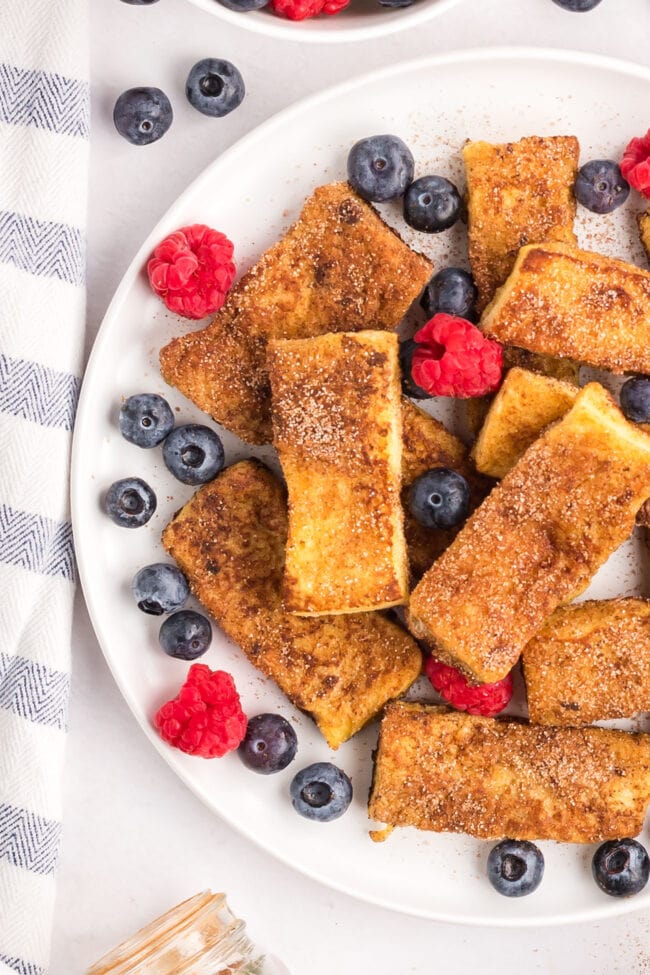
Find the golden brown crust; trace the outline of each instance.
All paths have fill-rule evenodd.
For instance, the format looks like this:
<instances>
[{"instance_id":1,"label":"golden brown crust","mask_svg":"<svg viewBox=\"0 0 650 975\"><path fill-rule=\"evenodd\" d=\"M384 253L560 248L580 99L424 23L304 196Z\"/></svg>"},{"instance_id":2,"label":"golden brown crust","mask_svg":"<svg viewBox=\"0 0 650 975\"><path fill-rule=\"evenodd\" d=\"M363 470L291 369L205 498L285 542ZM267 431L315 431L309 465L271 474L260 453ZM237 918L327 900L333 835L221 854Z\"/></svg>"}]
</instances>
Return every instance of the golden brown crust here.
<instances>
[{"instance_id":1,"label":"golden brown crust","mask_svg":"<svg viewBox=\"0 0 650 975\"><path fill-rule=\"evenodd\" d=\"M472 273L479 292L478 306L481 311L510 274L519 250L524 244L553 240L575 243L573 228L576 206L573 189L578 167L579 143L574 136L542 137L532 136L507 144L492 144L484 142L467 142L463 149L468 188L469 254Z\"/></svg>"},{"instance_id":2,"label":"golden brown crust","mask_svg":"<svg viewBox=\"0 0 650 975\"><path fill-rule=\"evenodd\" d=\"M557 610L523 651L523 659L530 720L537 724L561 726L581 726L601 720L629 717L642 711L650 711L650 601L634 598L589 601Z\"/></svg>"},{"instance_id":3,"label":"golden brown crust","mask_svg":"<svg viewBox=\"0 0 650 975\"><path fill-rule=\"evenodd\" d=\"M354 333L332 333L314 338L270 341L268 352L268 366L272 389L274 439L288 487L289 525L283 593L286 609L301 616L368 611L404 604L408 596L408 575L400 491L401 483L402 417L397 335L385 332L365 331Z\"/></svg>"},{"instance_id":4,"label":"golden brown crust","mask_svg":"<svg viewBox=\"0 0 650 975\"><path fill-rule=\"evenodd\" d=\"M509 371L493 401L472 453L473 458L479 471L494 478L503 478L548 425L563 417L574 403L579 391L575 386L516 367Z\"/></svg>"},{"instance_id":5,"label":"golden brown crust","mask_svg":"<svg viewBox=\"0 0 650 975\"><path fill-rule=\"evenodd\" d=\"M265 467L254 461L242 461L228 468L213 481L201 488L164 530L163 545L188 578L193 593L256 667L276 682L297 707L312 715L331 747L335 748L354 734L381 709L386 701L403 693L420 673L421 655L416 643L396 624L380 613L302 619L284 611L281 592L287 529L286 497L282 485Z\"/></svg>"},{"instance_id":6,"label":"golden brown crust","mask_svg":"<svg viewBox=\"0 0 650 975\"><path fill-rule=\"evenodd\" d=\"M334 183L317 188L305 204L299 218L280 241L271 247L232 289L223 308L207 328L174 339L159 353L163 377L219 422L249 443L263 443L271 441L270 389L266 367L266 345L271 338L302 338L332 332L395 328L430 277L433 268L427 259L409 248L346 183Z\"/></svg>"},{"instance_id":7,"label":"golden brown crust","mask_svg":"<svg viewBox=\"0 0 650 975\"><path fill-rule=\"evenodd\" d=\"M510 276L481 317L481 327L486 334L505 343L557 357L566 357L617 373L628 371L650 372L650 273L625 262L562 244L546 244L523 247Z\"/></svg>"},{"instance_id":8,"label":"golden brown crust","mask_svg":"<svg viewBox=\"0 0 650 975\"><path fill-rule=\"evenodd\" d=\"M649 210L642 213L638 214L637 219L641 241L647 257L650 262L650 210Z\"/></svg>"},{"instance_id":9,"label":"golden brown crust","mask_svg":"<svg viewBox=\"0 0 650 975\"><path fill-rule=\"evenodd\" d=\"M411 596L409 625L416 636L434 645L436 655L461 668L478 682L492 682L504 678L528 643L557 606L581 590L608 556L631 534L638 509L650 493L650 437L627 422L607 392L595 382L582 389L571 411L538 439L468 521L460 534L419 583Z\"/></svg>"},{"instance_id":10,"label":"golden brown crust","mask_svg":"<svg viewBox=\"0 0 650 975\"><path fill-rule=\"evenodd\" d=\"M637 835L642 829L646 806L650 800L650 736L596 728L580 729L545 728L513 721L484 718L418 704L394 703L387 707L382 721L369 812L372 819L394 826L412 826L424 830L468 833L475 837L494 840L502 838L588 843Z\"/></svg>"}]
</instances>

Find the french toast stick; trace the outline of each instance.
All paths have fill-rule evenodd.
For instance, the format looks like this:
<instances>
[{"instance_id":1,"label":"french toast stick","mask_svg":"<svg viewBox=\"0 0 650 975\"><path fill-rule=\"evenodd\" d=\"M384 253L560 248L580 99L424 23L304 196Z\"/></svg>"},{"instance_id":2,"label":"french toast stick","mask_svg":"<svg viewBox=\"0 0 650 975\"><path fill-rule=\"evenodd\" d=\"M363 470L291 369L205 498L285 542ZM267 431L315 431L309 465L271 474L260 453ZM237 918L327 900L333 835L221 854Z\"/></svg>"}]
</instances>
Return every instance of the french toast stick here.
<instances>
[{"instance_id":1,"label":"french toast stick","mask_svg":"<svg viewBox=\"0 0 650 975\"><path fill-rule=\"evenodd\" d=\"M650 736L596 728L574 729L545 728L512 720L479 717L439 707L397 702L388 705L382 720L369 808L369 817L390 826L412 826L422 830L465 833L484 839L552 840L576 843L593 843L640 834L650 796Z\"/></svg>"},{"instance_id":2,"label":"french toast stick","mask_svg":"<svg viewBox=\"0 0 650 975\"><path fill-rule=\"evenodd\" d=\"M503 478L545 428L565 415L574 403L579 391L577 387L565 382L515 367L509 370L499 390L493 400L472 452L472 456L478 470L494 478Z\"/></svg>"},{"instance_id":3,"label":"french toast stick","mask_svg":"<svg viewBox=\"0 0 650 975\"><path fill-rule=\"evenodd\" d=\"M510 274L520 247L524 244L555 240L574 244L576 240L573 228L576 206L573 188L577 172L579 152L579 141L573 136L531 137L513 143L493 144L482 141L467 142L462 151L467 176L469 257L473 277L478 290L478 311L483 309Z\"/></svg>"},{"instance_id":4,"label":"french toast stick","mask_svg":"<svg viewBox=\"0 0 650 975\"><path fill-rule=\"evenodd\" d=\"M650 260L650 209L638 215L637 220L641 242L649 262Z\"/></svg>"},{"instance_id":5,"label":"french toast stick","mask_svg":"<svg viewBox=\"0 0 650 975\"><path fill-rule=\"evenodd\" d=\"M283 609L281 592L287 534L286 494L282 483L257 461L241 461L223 471L216 479L201 488L169 524L163 534L163 544L187 577L193 593L227 634L262 673L276 682L294 705L312 716L332 749L338 747L377 714L386 701L403 693L417 677L421 668L421 652L408 633L381 612L302 619Z\"/></svg>"},{"instance_id":6,"label":"french toast stick","mask_svg":"<svg viewBox=\"0 0 650 975\"><path fill-rule=\"evenodd\" d=\"M283 592L285 607L292 613L311 615L372 611L406 603L408 596L408 569L401 500L402 430L401 385L396 334L377 330L352 333L333 333L308 339L272 340L267 351L271 385L274 440L288 488L289 524Z\"/></svg>"},{"instance_id":7,"label":"french toast stick","mask_svg":"<svg viewBox=\"0 0 650 975\"><path fill-rule=\"evenodd\" d=\"M474 681L485 684L502 679L517 661L523 649L557 607L583 589L599 567L632 532L637 511L650 493L650 436L626 421L609 394L596 382L582 388L571 410L537 439L467 522L458 536L424 576L411 595L408 624L414 635L434 648L435 655L461 669Z\"/></svg>"},{"instance_id":8,"label":"french toast stick","mask_svg":"<svg viewBox=\"0 0 650 975\"><path fill-rule=\"evenodd\" d=\"M343 331L352 332L367 328L394 330L433 273L429 260L409 248L346 183L333 183L317 188L305 203L298 220L233 287L223 307L208 327L176 338L159 352L163 378L216 420L248 443L266 443L272 440L269 379L266 364L266 345L271 338L298 338Z\"/></svg>"},{"instance_id":9,"label":"french toast stick","mask_svg":"<svg viewBox=\"0 0 650 975\"><path fill-rule=\"evenodd\" d=\"M524 649L522 658L527 691L530 720L537 724L561 726L580 726L602 720L630 717L642 711L650 711L650 602L637 598L592 600L558 609Z\"/></svg>"},{"instance_id":10,"label":"french toast stick","mask_svg":"<svg viewBox=\"0 0 650 975\"><path fill-rule=\"evenodd\" d=\"M521 249L511 274L482 315L480 326L485 334L502 342L552 356L566 357L617 373L629 371L650 373L650 272L619 260L558 243L531 244Z\"/></svg>"}]
</instances>

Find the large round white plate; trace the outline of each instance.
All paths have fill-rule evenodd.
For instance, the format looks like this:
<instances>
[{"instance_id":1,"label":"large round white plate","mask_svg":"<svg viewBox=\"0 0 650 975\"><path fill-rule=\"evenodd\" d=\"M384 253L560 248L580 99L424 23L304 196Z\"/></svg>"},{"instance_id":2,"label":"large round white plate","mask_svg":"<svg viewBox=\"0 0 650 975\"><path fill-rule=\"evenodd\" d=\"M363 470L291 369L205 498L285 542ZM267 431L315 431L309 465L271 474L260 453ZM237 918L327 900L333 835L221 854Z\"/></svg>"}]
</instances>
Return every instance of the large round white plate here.
<instances>
[{"instance_id":1,"label":"large round white plate","mask_svg":"<svg viewBox=\"0 0 650 975\"><path fill-rule=\"evenodd\" d=\"M300 750L295 763L277 776L263 777L245 770L235 753L213 762L189 757L164 745L151 729L151 716L164 701L176 694L188 665L165 657L156 643L160 620L141 614L128 591L131 578L141 565L166 558L160 543L161 528L193 492L168 475L159 450L143 451L125 442L116 429L121 398L145 390L168 396L180 421L211 422L161 379L156 361L160 345L191 326L169 314L149 290L143 268L152 249L169 231L200 220L220 229L233 238L241 272L294 220L305 197L317 184L344 177L347 151L355 139L378 132L395 132L414 148L418 173L439 172L463 184L460 149L465 139L514 140L528 134L577 133L582 143L582 158L619 157L629 137L647 129L650 97L650 70L581 54L520 50L460 52L392 68L313 97L267 122L216 161L176 203L142 246L109 307L87 370L76 427L72 486L74 530L81 578L96 633L119 686L146 734L172 767L203 801L249 838L311 877L368 901L431 918L480 924L550 924L596 918L650 906L650 889L630 901L616 901L599 892L590 876L591 848L545 843L546 874L536 894L513 902L494 893L483 876L489 844L458 836L398 831L383 845L369 841L366 807L376 726L371 726L333 755L308 719L294 710L271 683L261 678L234 645L217 632L204 663L233 673L248 715L277 709L296 723ZM346 816L326 826L309 822L294 814L286 791L296 769L316 760L336 760L354 779L354 801ZM129 475L142 475L157 492L159 508L147 527L129 531L114 526L101 509L100 498L112 480ZM641 203L638 197L610 218L579 214L579 234L584 245L642 261L633 221ZM598 575L589 593L600 596L638 592L643 558L639 540L630 543ZM465 259L464 229L437 236L409 233L407 237L441 264ZM226 433L228 461L251 455L250 449ZM387 206L383 214L403 230L398 206Z\"/></svg>"},{"instance_id":2,"label":"large round white plate","mask_svg":"<svg viewBox=\"0 0 650 975\"><path fill-rule=\"evenodd\" d=\"M198 7L230 23L276 39L320 43L335 43L353 41L366 41L385 36L422 24L456 5L461 0L418 0L410 7L393 9L381 7L377 0L353 0L350 6L334 16L324 15L298 22L293 22L274 14L266 8L245 14L230 10L216 0L189 0Z\"/></svg>"}]
</instances>

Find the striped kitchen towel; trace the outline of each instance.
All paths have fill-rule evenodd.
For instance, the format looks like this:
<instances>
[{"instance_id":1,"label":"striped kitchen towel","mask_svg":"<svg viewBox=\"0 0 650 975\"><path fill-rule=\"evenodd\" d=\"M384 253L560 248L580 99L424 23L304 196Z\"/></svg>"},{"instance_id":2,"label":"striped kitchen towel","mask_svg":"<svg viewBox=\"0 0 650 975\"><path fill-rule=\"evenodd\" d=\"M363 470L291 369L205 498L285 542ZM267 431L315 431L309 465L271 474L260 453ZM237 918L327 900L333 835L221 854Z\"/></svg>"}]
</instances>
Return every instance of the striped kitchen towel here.
<instances>
[{"instance_id":1,"label":"striped kitchen towel","mask_svg":"<svg viewBox=\"0 0 650 975\"><path fill-rule=\"evenodd\" d=\"M40 975L47 970L55 889L54 874L61 833L62 764L65 740L70 663L70 633L75 572L68 504L70 441L82 364L85 314L84 255L89 107L86 0L0 0L0 974Z\"/></svg>"}]
</instances>

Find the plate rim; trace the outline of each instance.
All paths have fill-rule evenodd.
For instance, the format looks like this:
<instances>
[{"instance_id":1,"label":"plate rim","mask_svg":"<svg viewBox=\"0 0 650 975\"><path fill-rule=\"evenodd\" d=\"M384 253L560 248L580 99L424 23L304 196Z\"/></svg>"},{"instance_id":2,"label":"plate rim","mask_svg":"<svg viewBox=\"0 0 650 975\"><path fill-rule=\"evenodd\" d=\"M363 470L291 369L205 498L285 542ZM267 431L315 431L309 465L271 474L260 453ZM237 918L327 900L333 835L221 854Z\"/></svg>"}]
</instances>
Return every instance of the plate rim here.
<instances>
[{"instance_id":1,"label":"plate rim","mask_svg":"<svg viewBox=\"0 0 650 975\"><path fill-rule=\"evenodd\" d=\"M85 405L90 377L109 335L111 321L118 316L125 298L142 270L145 257L151 253L171 212L182 208L185 200L196 193L204 182L212 179L214 172L242 153L248 154L252 146L286 123L323 103L335 100L354 90L397 75L465 62L532 60L593 68L640 79L650 84L650 67L633 61L572 49L520 46L500 46L460 49L403 61L359 75L292 103L251 130L221 154L190 182L156 223L131 260L104 314L85 366L78 403L71 450L70 489L71 519L79 581L95 637L114 680L138 725L173 772L210 811L256 846L303 876L360 901L393 911L438 922L473 927L515 928L519 929L562 926L598 921L648 910L647 905L636 906L627 899L606 901L600 906L573 912L569 915L547 915L536 918L483 915L469 917L438 909L423 909L358 891L309 867L262 842L252 830L215 806L208 796L204 795L182 768L176 765L171 751L148 724L138 718L136 700L128 684L120 679L102 637L90 580L92 573L87 560L85 545L77 545L80 518L78 500L84 490L82 453L83 431L87 423Z\"/></svg>"}]
</instances>

